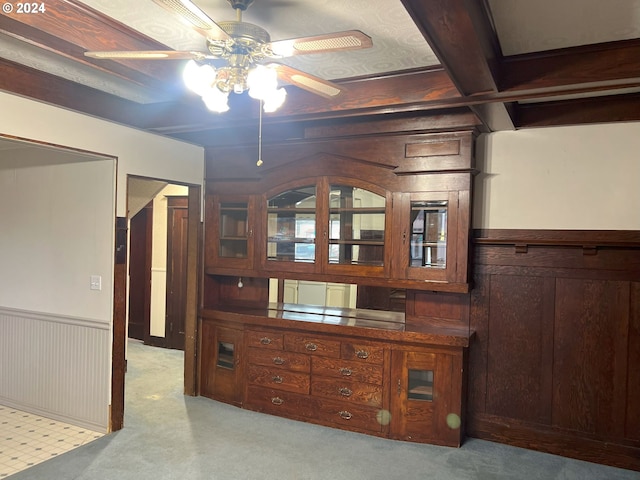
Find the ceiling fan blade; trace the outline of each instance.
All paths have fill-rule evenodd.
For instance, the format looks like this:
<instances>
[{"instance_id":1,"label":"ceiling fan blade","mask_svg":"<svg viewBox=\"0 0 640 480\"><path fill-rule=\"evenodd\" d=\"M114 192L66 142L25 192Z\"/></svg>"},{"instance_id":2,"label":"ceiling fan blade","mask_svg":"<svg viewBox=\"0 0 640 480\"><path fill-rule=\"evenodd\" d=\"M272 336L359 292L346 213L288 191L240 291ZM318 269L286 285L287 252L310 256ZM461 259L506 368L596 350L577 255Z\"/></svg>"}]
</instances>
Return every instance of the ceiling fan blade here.
<instances>
[{"instance_id":1,"label":"ceiling fan blade","mask_svg":"<svg viewBox=\"0 0 640 480\"><path fill-rule=\"evenodd\" d=\"M198 7L189 0L152 0L157 4L165 8L183 21L183 22L208 39L213 40L232 41L232 39L220 26Z\"/></svg>"},{"instance_id":2,"label":"ceiling fan blade","mask_svg":"<svg viewBox=\"0 0 640 480\"><path fill-rule=\"evenodd\" d=\"M287 83L297 86L310 92L328 98L333 98L344 90L341 86L297 69L278 63L272 63L267 66L274 68L282 80Z\"/></svg>"},{"instance_id":3,"label":"ceiling fan blade","mask_svg":"<svg viewBox=\"0 0 640 480\"><path fill-rule=\"evenodd\" d=\"M210 55L205 54L201 52L177 51L170 50L166 51L157 50L151 50L147 51L88 51L84 53L85 56L100 59L115 59L160 60L172 60L191 59L200 60L216 58Z\"/></svg>"},{"instance_id":4,"label":"ceiling fan blade","mask_svg":"<svg viewBox=\"0 0 640 480\"><path fill-rule=\"evenodd\" d=\"M342 51L369 48L373 46L371 38L362 32L357 30L345 31L306 37L302 37L272 42L268 45L275 56L283 57L297 55Z\"/></svg>"}]
</instances>

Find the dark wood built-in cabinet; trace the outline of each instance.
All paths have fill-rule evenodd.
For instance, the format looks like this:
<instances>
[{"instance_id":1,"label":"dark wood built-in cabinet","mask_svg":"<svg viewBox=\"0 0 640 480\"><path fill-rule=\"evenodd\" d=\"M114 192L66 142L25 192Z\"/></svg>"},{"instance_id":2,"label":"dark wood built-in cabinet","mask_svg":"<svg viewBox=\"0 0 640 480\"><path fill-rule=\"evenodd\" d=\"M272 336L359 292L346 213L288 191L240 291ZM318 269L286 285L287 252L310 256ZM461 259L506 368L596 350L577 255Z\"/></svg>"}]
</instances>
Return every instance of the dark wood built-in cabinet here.
<instances>
[{"instance_id":1,"label":"dark wood built-in cabinet","mask_svg":"<svg viewBox=\"0 0 640 480\"><path fill-rule=\"evenodd\" d=\"M203 345L202 396L241 405L249 409L299 420L391 438L459 447L464 437L462 388L465 373L464 358L469 339L465 333L405 333L402 313L329 308L318 306L271 304L264 308L233 306L206 311L202 322L203 340L208 346ZM231 329L220 325L235 325ZM244 370L243 379L237 376Z\"/></svg>"},{"instance_id":2,"label":"dark wood built-in cabinet","mask_svg":"<svg viewBox=\"0 0 640 480\"><path fill-rule=\"evenodd\" d=\"M199 339L200 395L256 411L392 439L455 446L472 436L618 466L640 470L639 362L640 358L640 237L638 232L502 231L470 231L472 186L476 171L473 153L476 125L461 118L460 129L444 132L419 129L420 120L308 128L305 138L263 145L263 167L256 167L256 145L220 146L208 149L204 236L204 271ZM312 283L320 303L298 302ZM348 306L334 304L336 291L349 300Z\"/></svg>"},{"instance_id":3,"label":"dark wood built-in cabinet","mask_svg":"<svg viewBox=\"0 0 640 480\"><path fill-rule=\"evenodd\" d=\"M335 137L266 144L263 149L264 166L256 168L253 146L216 147L208 149L205 208L204 281L200 335L200 395L258 411L395 439L459 446L464 438L464 388L466 350L473 336L466 317L447 322L415 313L413 291L438 292L468 298L468 242L470 227L470 192L475 171L471 145L476 134L475 125L468 125L454 133L415 132L349 136L337 131ZM298 291L311 285L325 304L286 303L287 289ZM335 298L342 298L347 304L335 305Z\"/></svg>"}]
</instances>

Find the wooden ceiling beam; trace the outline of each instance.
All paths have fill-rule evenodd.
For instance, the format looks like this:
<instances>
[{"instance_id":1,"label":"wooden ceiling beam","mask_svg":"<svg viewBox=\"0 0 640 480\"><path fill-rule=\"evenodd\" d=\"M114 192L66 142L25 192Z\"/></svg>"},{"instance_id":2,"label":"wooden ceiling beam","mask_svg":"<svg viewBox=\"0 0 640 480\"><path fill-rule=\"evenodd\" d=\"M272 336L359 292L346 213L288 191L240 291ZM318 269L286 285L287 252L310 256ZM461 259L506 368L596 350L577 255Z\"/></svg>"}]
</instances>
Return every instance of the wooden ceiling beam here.
<instances>
[{"instance_id":1,"label":"wooden ceiling beam","mask_svg":"<svg viewBox=\"0 0 640 480\"><path fill-rule=\"evenodd\" d=\"M84 52L88 50L167 50L168 47L142 34L123 25L76 0L47 0L45 11L34 14L20 14L15 11L0 16L0 31L6 34L66 58L70 58L86 67L90 67L127 78L135 83L141 81L149 84L150 79L155 79L156 86L178 79L174 62L146 62L127 60L96 60L85 57Z\"/></svg>"},{"instance_id":2,"label":"wooden ceiling beam","mask_svg":"<svg viewBox=\"0 0 640 480\"><path fill-rule=\"evenodd\" d=\"M604 97L596 97L518 105L516 116L517 128L557 126L600 123L640 121L640 94L628 94L626 95L611 95Z\"/></svg>"},{"instance_id":3,"label":"wooden ceiling beam","mask_svg":"<svg viewBox=\"0 0 640 480\"><path fill-rule=\"evenodd\" d=\"M640 39L629 40L561 49L550 51L506 57L502 64L501 91L515 93L520 93L537 90L556 90L569 86L584 85L592 88L607 86L614 87L640 81Z\"/></svg>"},{"instance_id":4,"label":"wooden ceiling beam","mask_svg":"<svg viewBox=\"0 0 640 480\"><path fill-rule=\"evenodd\" d=\"M477 0L402 0L403 4L458 89L465 96L489 96L498 93L498 77L502 55L497 37L492 25L485 2ZM505 105L498 101L489 106L474 107L475 112L491 130L500 130L514 128L510 113Z\"/></svg>"},{"instance_id":5,"label":"wooden ceiling beam","mask_svg":"<svg viewBox=\"0 0 640 480\"><path fill-rule=\"evenodd\" d=\"M42 102L59 106L112 121L132 126L139 126L138 116L139 104L53 75L0 58L0 90L6 91Z\"/></svg>"},{"instance_id":6,"label":"wooden ceiling beam","mask_svg":"<svg viewBox=\"0 0 640 480\"><path fill-rule=\"evenodd\" d=\"M167 83L116 62L92 59L83 55L85 50L60 38L49 34L29 25L24 24L6 16L0 16L0 33L12 38L74 62L80 68L92 69L108 75L113 75L124 81L129 82L143 89L151 95L154 93L167 95L171 93L167 88Z\"/></svg>"},{"instance_id":7,"label":"wooden ceiling beam","mask_svg":"<svg viewBox=\"0 0 640 480\"><path fill-rule=\"evenodd\" d=\"M286 102L278 111L264 116L266 122L276 123L355 116L402 113L408 110L420 110L441 108L451 106L452 102L459 102L462 98L445 72L439 68L404 72L370 78L353 79L335 82L345 89L341 94L332 99L326 99L293 87L289 88ZM184 103L174 102L147 105L140 108L145 112L144 128L166 134L190 130L204 130L232 125L240 126L248 122L253 123L258 117L257 102L242 96L231 95L229 99L231 106L231 110L221 115L208 111L194 95L193 100L198 104L186 109Z\"/></svg>"}]
</instances>

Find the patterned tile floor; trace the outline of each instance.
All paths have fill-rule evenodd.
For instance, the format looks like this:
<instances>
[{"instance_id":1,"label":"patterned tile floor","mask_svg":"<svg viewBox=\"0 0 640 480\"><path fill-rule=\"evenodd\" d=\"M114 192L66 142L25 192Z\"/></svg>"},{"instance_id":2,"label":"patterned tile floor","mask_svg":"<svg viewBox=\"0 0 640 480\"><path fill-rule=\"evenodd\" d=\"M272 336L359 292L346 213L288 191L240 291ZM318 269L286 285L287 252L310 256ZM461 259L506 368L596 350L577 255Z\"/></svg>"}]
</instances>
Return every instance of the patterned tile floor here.
<instances>
[{"instance_id":1,"label":"patterned tile floor","mask_svg":"<svg viewBox=\"0 0 640 480\"><path fill-rule=\"evenodd\" d=\"M8 407L0 405L0 479L5 479L11 475L101 437L103 434L80 427L49 419Z\"/></svg>"}]
</instances>

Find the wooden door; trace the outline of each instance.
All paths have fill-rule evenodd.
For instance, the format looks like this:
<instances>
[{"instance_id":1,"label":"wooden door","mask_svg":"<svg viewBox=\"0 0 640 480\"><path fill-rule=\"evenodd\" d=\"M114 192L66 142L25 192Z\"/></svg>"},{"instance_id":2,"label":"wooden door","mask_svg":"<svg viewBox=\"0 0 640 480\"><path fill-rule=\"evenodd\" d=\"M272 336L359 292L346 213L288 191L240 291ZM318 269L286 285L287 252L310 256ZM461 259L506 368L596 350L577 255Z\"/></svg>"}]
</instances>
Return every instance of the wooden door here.
<instances>
[{"instance_id":1,"label":"wooden door","mask_svg":"<svg viewBox=\"0 0 640 480\"><path fill-rule=\"evenodd\" d=\"M188 197L169 197L168 202L167 229L167 277L165 347L175 349L184 350L184 338L186 306L186 277L187 255L188 209Z\"/></svg>"},{"instance_id":2,"label":"wooden door","mask_svg":"<svg viewBox=\"0 0 640 480\"><path fill-rule=\"evenodd\" d=\"M130 243L129 276L130 288L129 292L128 337L144 341L148 344L150 327L151 270L151 254L153 202L150 202L130 220Z\"/></svg>"}]
</instances>

